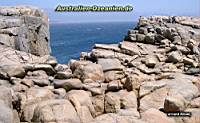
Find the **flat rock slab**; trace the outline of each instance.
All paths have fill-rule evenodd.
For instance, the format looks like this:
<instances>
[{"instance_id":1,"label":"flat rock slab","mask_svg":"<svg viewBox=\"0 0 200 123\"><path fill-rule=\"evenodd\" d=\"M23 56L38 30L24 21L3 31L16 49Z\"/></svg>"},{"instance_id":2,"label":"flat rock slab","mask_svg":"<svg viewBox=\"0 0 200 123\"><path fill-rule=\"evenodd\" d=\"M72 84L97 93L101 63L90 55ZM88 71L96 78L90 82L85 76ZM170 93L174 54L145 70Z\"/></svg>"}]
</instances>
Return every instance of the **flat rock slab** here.
<instances>
[{"instance_id":1,"label":"flat rock slab","mask_svg":"<svg viewBox=\"0 0 200 123\"><path fill-rule=\"evenodd\" d=\"M98 59L98 65L99 63L102 67L104 72L108 71L117 70L123 70L124 67L122 66L120 61L117 59Z\"/></svg>"},{"instance_id":2,"label":"flat rock slab","mask_svg":"<svg viewBox=\"0 0 200 123\"><path fill-rule=\"evenodd\" d=\"M109 45L103 44L96 44L95 43L94 48L99 49L103 49L110 50L118 52L120 52L120 47L119 49L118 45L113 44Z\"/></svg>"}]
</instances>

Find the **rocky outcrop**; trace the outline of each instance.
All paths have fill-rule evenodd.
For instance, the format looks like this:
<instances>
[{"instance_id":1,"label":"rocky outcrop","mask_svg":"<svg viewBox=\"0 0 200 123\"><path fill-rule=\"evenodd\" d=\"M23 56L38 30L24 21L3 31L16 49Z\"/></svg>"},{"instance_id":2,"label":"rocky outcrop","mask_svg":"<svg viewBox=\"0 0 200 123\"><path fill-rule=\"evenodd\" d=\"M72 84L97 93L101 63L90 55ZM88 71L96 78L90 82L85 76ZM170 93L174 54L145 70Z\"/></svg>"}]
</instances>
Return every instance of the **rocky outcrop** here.
<instances>
[{"instance_id":1,"label":"rocky outcrop","mask_svg":"<svg viewBox=\"0 0 200 123\"><path fill-rule=\"evenodd\" d=\"M48 19L47 15L43 14L45 13L39 9L35 8L25 7L0 7L0 44L2 44L13 48L21 51L25 51L25 52L40 56L49 55L51 51L50 46L50 39Z\"/></svg>"},{"instance_id":2,"label":"rocky outcrop","mask_svg":"<svg viewBox=\"0 0 200 123\"><path fill-rule=\"evenodd\" d=\"M33 122L36 123L158 123L162 122L167 123L200 123L199 114L200 106L199 102L200 92L200 68L199 64L200 56L200 31L198 18L184 17L162 17L164 16L145 18L140 18L138 25L133 29L129 30L127 35L124 40L118 44L105 45L103 44L96 44L90 53L81 53L81 60L72 60L67 64L58 64L55 58L49 55L50 51L49 46L48 23L45 19L45 14L38 9L26 7L13 7L9 8L0 8L0 52L0 110L4 113L0 113L0 122L7 123ZM180 111L191 112L192 117L168 117L165 113L180 112ZM35 41L37 45L33 44Z\"/></svg>"}]
</instances>

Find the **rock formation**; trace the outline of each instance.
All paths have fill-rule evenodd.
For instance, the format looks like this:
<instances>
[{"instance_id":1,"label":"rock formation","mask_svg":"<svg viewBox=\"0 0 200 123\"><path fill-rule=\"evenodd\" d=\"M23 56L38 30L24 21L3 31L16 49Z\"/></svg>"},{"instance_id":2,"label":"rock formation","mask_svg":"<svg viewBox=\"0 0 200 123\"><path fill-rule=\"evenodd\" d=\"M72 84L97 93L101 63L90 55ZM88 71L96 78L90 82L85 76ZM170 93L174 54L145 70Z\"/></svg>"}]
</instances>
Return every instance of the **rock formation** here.
<instances>
[{"instance_id":1,"label":"rock formation","mask_svg":"<svg viewBox=\"0 0 200 123\"><path fill-rule=\"evenodd\" d=\"M39 123L200 123L200 66L199 62L200 58L200 19L189 17L173 17L155 16L148 18L140 18L137 26L133 29L128 31L128 34L123 41L118 44L105 45L103 44L96 44L90 53L82 52L79 60L72 60L67 64L60 64L50 55L49 40L49 34L47 17L40 9L25 7L5 7L0 9L0 111L0 123L26 123L30 122ZM168 117L166 113L183 112L192 112L192 117Z\"/></svg>"},{"instance_id":2,"label":"rock formation","mask_svg":"<svg viewBox=\"0 0 200 123\"><path fill-rule=\"evenodd\" d=\"M50 40L49 29L48 18L40 9L27 7L0 7L0 44L2 44L13 48L14 49L41 56L47 55L51 52L50 49Z\"/></svg>"}]
</instances>

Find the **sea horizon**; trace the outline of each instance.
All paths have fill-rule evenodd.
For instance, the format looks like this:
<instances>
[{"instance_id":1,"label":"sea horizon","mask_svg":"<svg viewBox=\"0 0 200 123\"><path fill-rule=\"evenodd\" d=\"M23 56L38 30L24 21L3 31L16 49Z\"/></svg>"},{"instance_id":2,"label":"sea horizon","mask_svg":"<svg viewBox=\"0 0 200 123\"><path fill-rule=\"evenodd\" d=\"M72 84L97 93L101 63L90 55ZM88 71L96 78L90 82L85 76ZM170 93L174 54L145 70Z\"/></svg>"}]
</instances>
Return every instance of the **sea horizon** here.
<instances>
[{"instance_id":1,"label":"sea horizon","mask_svg":"<svg viewBox=\"0 0 200 123\"><path fill-rule=\"evenodd\" d=\"M79 23L58 23L50 24L50 28L51 38L50 36L51 41L52 55L57 58L58 62L61 63L68 63L70 59L74 59L78 60L80 57L80 53L83 52L89 52L91 51L94 44L111 44L118 43L123 40L129 29L133 29L136 26L137 22L91 22L93 23L88 22L86 23L83 22Z\"/></svg>"}]
</instances>

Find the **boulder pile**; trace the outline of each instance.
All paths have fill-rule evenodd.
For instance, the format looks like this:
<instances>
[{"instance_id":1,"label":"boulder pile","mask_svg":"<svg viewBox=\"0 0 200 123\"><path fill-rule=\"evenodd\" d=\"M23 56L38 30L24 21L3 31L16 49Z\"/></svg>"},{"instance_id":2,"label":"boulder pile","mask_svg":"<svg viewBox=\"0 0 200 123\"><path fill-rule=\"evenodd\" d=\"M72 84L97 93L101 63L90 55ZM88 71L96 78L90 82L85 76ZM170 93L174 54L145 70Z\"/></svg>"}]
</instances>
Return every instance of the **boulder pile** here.
<instances>
[{"instance_id":1,"label":"boulder pile","mask_svg":"<svg viewBox=\"0 0 200 123\"><path fill-rule=\"evenodd\" d=\"M108 45L102 44L96 44L90 53L82 52L79 60L72 60L67 64L59 64L54 57L50 56L48 23L46 15L40 9L25 7L5 7L0 9L0 111L0 122L5 123L27 123L31 122L38 123L200 123L200 23L199 18L185 17L175 17L155 16L148 18L141 17L136 28L129 30L124 40L118 44L112 44ZM189 117L170 117L166 114L175 112L189 112L193 115ZM25 29L24 33L19 31Z\"/></svg>"}]
</instances>

